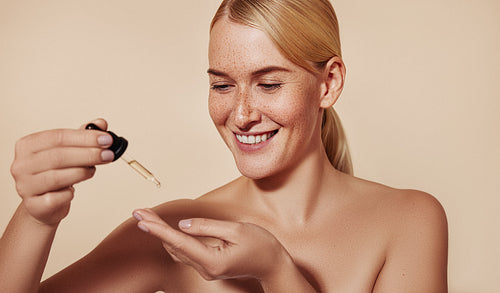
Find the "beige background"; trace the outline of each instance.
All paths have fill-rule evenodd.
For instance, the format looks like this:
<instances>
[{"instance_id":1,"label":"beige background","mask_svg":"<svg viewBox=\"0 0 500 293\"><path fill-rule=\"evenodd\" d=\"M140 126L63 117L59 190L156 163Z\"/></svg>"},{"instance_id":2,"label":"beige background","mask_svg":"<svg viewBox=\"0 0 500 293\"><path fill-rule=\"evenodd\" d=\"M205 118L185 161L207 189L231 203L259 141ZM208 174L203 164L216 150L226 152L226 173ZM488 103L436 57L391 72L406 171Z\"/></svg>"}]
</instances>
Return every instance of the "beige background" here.
<instances>
[{"instance_id":1,"label":"beige background","mask_svg":"<svg viewBox=\"0 0 500 293\"><path fill-rule=\"evenodd\" d=\"M65 220L58 232L46 274L50 275L84 255L137 207L146 207L181 197L195 197L237 176L231 157L212 125L207 110L207 60L208 24L220 0L162 1L58 0L36 1L0 1L0 231L4 229L19 201L9 172L15 140L29 133L49 128L76 127L95 117L107 117L111 129L130 140L130 152L162 179L163 187L158 190L121 162L99 168L94 180L79 185L69 218ZM397 187L420 189L436 195L447 211L450 229L449 292L498 292L500 288L498 270L500 240L498 207L500 203L500 138L499 134L500 82L500 3L496 0L381 0L333 0L341 25L344 55L348 70L347 84L337 109L343 119L351 145L356 175Z\"/></svg>"}]
</instances>

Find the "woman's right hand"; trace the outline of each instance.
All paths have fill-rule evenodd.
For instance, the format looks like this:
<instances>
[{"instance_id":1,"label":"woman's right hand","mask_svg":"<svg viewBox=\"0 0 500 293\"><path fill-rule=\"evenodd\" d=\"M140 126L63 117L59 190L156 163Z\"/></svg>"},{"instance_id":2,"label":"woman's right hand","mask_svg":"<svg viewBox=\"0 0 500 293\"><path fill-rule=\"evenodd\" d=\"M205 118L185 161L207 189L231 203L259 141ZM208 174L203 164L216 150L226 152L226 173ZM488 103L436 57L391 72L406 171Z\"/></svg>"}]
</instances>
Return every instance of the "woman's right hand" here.
<instances>
[{"instance_id":1,"label":"woman's right hand","mask_svg":"<svg viewBox=\"0 0 500 293\"><path fill-rule=\"evenodd\" d=\"M22 138L16 143L14 160L11 167L11 173L15 181L17 191L27 212L38 222L48 225L56 225L68 214L71 201L74 195L74 184L91 178L95 172L95 165L111 162L114 158L113 152L107 149L112 143L112 137L105 132L96 130L85 130L83 125L80 129L59 129L44 131L32 134ZM103 130L107 130L107 122L102 119L96 119L93 123Z\"/></svg>"}]
</instances>

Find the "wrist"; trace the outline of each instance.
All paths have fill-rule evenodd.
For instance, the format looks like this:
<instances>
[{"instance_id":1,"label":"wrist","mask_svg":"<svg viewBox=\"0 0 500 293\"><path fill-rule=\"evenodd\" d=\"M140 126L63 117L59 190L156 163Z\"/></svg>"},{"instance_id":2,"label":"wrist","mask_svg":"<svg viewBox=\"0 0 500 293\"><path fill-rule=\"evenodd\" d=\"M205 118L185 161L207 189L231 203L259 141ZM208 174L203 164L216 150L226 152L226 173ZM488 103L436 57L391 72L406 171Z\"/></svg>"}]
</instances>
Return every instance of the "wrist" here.
<instances>
[{"instance_id":1,"label":"wrist","mask_svg":"<svg viewBox=\"0 0 500 293\"><path fill-rule=\"evenodd\" d=\"M42 223L34 218L26 209L23 204L21 204L8 224L0 241L0 282L5 292L35 292L39 285L56 231L58 225L49 225Z\"/></svg>"},{"instance_id":2,"label":"wrist","mask_svg":"<svg viewBox=\"0 0 500 293\"><path fill-rule=\"evenodd\" d=\"M35 227L36 227L42 231L52 231L57 230L57 229L59 225L60 221L53 223L46 223L38 219L31 214L25 205L25 204L24 200L20 205L17 212L22 219L24 219L25 224Z\"/></svg>"}]
</instances>

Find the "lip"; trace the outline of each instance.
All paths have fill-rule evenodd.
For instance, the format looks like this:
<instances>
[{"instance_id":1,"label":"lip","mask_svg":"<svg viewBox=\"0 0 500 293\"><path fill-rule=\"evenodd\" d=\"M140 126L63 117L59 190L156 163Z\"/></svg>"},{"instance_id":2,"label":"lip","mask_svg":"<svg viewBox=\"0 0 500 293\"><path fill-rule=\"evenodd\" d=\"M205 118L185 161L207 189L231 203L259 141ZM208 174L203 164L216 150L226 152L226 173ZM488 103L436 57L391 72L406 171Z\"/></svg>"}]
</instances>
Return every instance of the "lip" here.
<instances>
[{"instance_id":1,"label":"lip","mask_svg":"<svg viewBox=\"0 0 500 293\"><path fill-rule=\"evenodd\" d=\"M266 147L273 139L279 131L279 129L275 129L277 130L263 132L247 133L233 133L234 135L234 139L236 144L241 151L248 152L254 152L262 149ZM250 136L261 136L268 133L272 133L274 134L265 141L259 142L261 143L249 144L243 143L238 140L237 135Z\"/></svg>"}]
</instances>

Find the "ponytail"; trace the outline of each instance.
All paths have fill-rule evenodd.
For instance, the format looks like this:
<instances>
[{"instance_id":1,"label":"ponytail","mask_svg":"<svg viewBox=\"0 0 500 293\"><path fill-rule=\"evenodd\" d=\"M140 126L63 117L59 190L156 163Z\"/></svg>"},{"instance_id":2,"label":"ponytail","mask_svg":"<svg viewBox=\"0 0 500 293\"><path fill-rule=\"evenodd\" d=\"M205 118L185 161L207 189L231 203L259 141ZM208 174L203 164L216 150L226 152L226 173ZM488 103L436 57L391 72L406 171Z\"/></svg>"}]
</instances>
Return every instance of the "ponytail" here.
<instances>
[{"instance_id":1,"label":"ponytail","mask_svg":"<svg viewBox=\"0 0 500 293\"><path fill-rule=\"evenodd\" d=\"M324 110L322 121L321 137L329 160L335 169L350 175L353 175L353 167L345 133L342 124L338 115L332 107Z\"/></svg>"}]
</instances>

